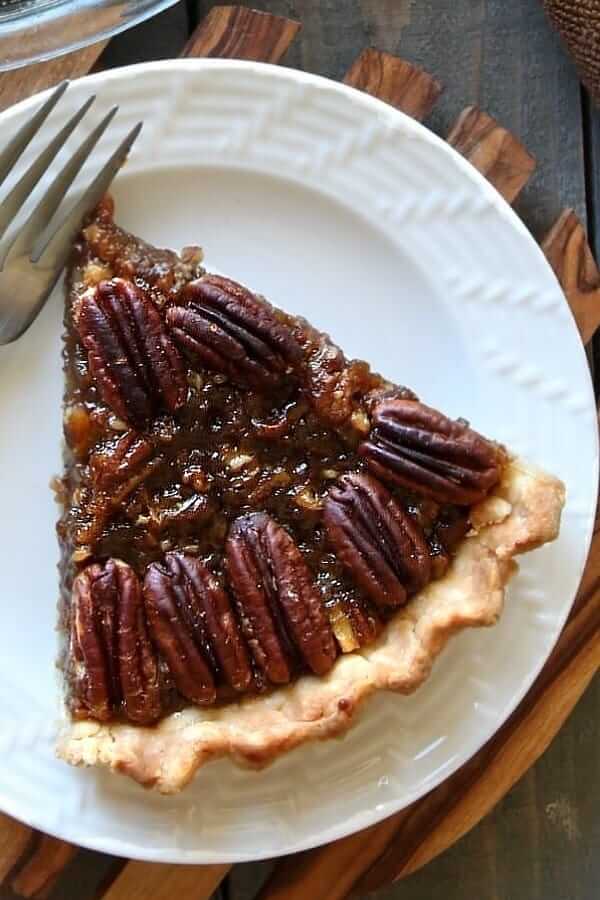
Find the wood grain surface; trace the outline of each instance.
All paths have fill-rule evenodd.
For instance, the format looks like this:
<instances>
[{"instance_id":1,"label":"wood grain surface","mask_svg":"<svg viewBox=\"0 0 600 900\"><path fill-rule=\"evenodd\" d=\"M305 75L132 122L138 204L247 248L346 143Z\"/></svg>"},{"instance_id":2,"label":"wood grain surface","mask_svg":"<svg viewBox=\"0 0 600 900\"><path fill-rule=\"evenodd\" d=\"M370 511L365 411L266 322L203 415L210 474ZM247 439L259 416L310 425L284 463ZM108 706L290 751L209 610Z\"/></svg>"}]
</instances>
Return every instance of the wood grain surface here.
<instances>
[{"instance_id":1,"label":"wood grain surface","mask_svg":"<svg viewBox=\"0 0 600 900\"><path fill-rule=\"evenodd\" d=\"M400 53L412 61L408 69L421 98L411 113L417 117L428 116L436 128L446 134L465 103L478 104L519 137L538 160L538 168L519 198L518 208L539 237L567 204L583 223L586 218L582 116L577 81L535 3L514 0L368 0L256 0L252 5L302 22L303 28L286 57L286 62L339 78L364 48L374 44L387 54L368 49L355 67L362 89L387 91L386 99L403 108L404 80L389 54ZM575 714L577 734L569 723L541 763L503 801L504 816L495 812L461 842L402 885L378 892L378 900L401 896L405 900L458 900L470 895L489 900L592 900L591 885L600 881L600 868L594 866L588 849L600 845L600 831L590 813L593 796L577 779L577 746L596 747L600 731L593 718L600 694L596 687ZM486 767L480 771L476 756L457 792L424 798L418 810L385 828L376 826L332 855L325 847L316 870L323 874L313 893L286 893L284 897L338 897L342 886L362 893L416 869L471 826L528 766L532 730L543 745L598 662L597 616L600 551L597 564L588 571L579 596L578 611L552 658L561 702L539 681L537 701L521 718L500 749L487 747ZM161 898L180 893L198 900L208 897L228 867L170 867L138 863L118 864L103 855L80 851L74 858L71 846L34 834L30 829L0 815L0 878L25 896L86 900L98 895L98 884L111 882L108 895L113 900L123 896ZM102 57L102 65L178 54L187 13L182 5L112 41ZM274 62L283 56L282 35L294 36L298 26L279 24L266 48L264 20L217 9L216 20L237 23L237 35L217 39L224 47L239 47L249 55L259 46ZM228 883L231 900L251 900L270 863L236 867ZM570 285L591 302L596 276L584 251L583 281L577 264L569 263ZM297 858L286 874L282 867L262 895L282 884L294 892L302 883L293 867L306 871L306 855ZM0 75L0 102L18 88L18 77ZM597 761L581 757L578 766L591 782L599 774ZM188 3L192 23L201 18L212 3ZM199 29L193 38L209 53L215 46ZM37 90L66 76L48 72ZM599 143L589 139L588 153L600 158ZM415 65L434 73L435 90ZM66 859L70 861L53 889L57 871ZM569 800L559 793L561 782L569 785ZM589 198L598 193L597 184L590 181ZM581 651L573 658L564 643ZM0 886L0 899L14 895ZM544 839L554 855L544 856ZM592 227L597 213L589 202ZM595 119L589 134L600 133ZM323 894L332 876L334 887ZM4 94L2 79L9 78ZM441 81L447 89L439 96Z\"/></svg>"},{"instance_id":2,"label":"wood grain surface","mask_svg":"<svg viewBox=\"0 0 600 900\"><path fill-rule=\"evenodd\" d=\"M102 896L103 900L179 900L203 900L210 897L230 868L228 865L203 866L157 864L138 862L128 862Z\"/></svg>"},{"instance_id":3,"label":"wood grain surface","mask_svg":"<svg viewBox=\"0 0 600 900\"><path fill-rule=\"evenodd\" d=\"M475 106L469 106L462 112L451 129L447 137L448 142L476 167L496 188L509 203L513 203L532 175L536 166L536 161L519 140L487 113Z\"/></svg>"},{"instance_id":4,"label":"wood grain surface","mask_svg":"<svg viewBox=\"0 0 600 900\"><path fill-rule=\"evenodd\" d=\"M28 850L32 841L33 833L29 827L5 815L0 813L0 885L4 882L9 874Z\"/></svg>"},{"instance_id":5,"label":"wood grain surface","mask_svg":"<svg viewBox=\"0 0 600 900\"><path fill-rule=\"evenodd\" d=\"M287 18L259 12L237 6L215 6L195 30L180 55L188 57L210 57L243 59L275 63L279 62L288 49L300 27L300 23Z\"/></svg>"},{"instance_id":6,"label":"wood grain surface","mask_svg":"<svg viewBox=\"0 0 600 900\"><path fill-rule=\"evenodd\" d=\"M600 259L600 108L594 107L590 98L584 92L583 99L583 113L585 128L587 214L587 233L591 247L596 259ZM600 372L600 333L597 331L591 343L592 372ZM600 384L596 383L596 397L599 398Z\"/></svg>"},{"instance_id":7,"label":"wood grain surface","mask_svg":"<svg viewBox=\"0 0 600 900\"><path fill-rule=\"evenodd\" d=\"M420 121L430 114L443 89L440 82L423 69L397 57L380 51L375 48L367 48L360 54L344 77L344 83L361 90L400 109L407 114Z\"/></svg>"},{"instance_id":8,"label":"wood grain surface","mask_svg":"<svg viewBox=\"0 0 600 900\"><path fill-rule=\"evenodd\" d=\"M21 69L0 74L0 111L15 103L44 89L56 85L66 79L72 79L88 73L95 64L107 42L105 41L52 60L28 67L25 71Z\"/></svg>"},{"instance_id":9,"label":"wood grain surface","mask_svg":"<svg viewBox=\"0 0 600 900\"><path fill-rule=\"evenodd\" d=\"M562 214L541 243L546 255L565 291L569 297L570 305L584 343L589 343L600 324L600 273L593 256L584 228L573 210L568 208Z\"/></svg>"},{"instance_id":10,"label":"wood grain surface","mask_svg":"<svg viewBox=\"0 0 600 900\"><path fill-rule=\"evenodd\" d=\"M38 833L34 835L31 849L24 862L18 869L11 880L11 888L19 897L32 898L45 898L49 896L58 878L75 856L78 851L77 847L71 844L50 836Z\"/></svg>"}]
</instances>

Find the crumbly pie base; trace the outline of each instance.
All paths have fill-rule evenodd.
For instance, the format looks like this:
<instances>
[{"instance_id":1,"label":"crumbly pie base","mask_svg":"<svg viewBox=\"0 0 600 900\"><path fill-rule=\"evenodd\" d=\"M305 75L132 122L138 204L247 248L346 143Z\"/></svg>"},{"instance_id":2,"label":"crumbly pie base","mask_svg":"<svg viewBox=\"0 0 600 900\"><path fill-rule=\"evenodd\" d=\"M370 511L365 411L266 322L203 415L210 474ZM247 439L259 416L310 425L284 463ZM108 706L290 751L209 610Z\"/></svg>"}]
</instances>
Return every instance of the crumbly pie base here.
<instances>
[{"instance_id":1,"label":"crumbly pie base","mask_svg":"<svg viewBox=\"0 0 600 900\"><path fill-rule=\"evenodd\" d=\"M281 689L216 708L190 707L171 714L151 728L117 723L104 724L90 719L69 722L59 742L58 755L73 765L99 765L126 774L141 784L167 794L182 790L202 765L217 757L230 756L237 764L261 768L305 741L339 736L348 730L362 702L378 688L409 694L428 678L434 661L450 637L464 628L493 625L501 614L506 584L517 569L514 557L556 538L566 491L560 481L513 458L504 469L502 480L485 500L471 510L472 531L459 546L448 572L414 596L388 623L376 642L355 652L340 656L326 677L305 676Z\"/></svg>"}]
</instances>

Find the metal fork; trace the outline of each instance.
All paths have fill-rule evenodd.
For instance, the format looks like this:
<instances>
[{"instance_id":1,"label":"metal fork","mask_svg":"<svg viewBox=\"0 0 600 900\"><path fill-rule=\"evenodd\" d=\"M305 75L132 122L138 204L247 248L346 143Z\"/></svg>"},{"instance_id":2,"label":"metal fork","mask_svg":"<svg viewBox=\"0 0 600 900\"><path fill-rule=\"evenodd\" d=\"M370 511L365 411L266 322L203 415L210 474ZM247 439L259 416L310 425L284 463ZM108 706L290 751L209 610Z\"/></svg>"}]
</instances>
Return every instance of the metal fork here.
<instances>
[{"instance_id":1,"label":"metal fork","mask_svg":"<svg viewBox=\"0 0 600 900\"><path fill-rule=\"evenodd\" d=\"M0 345L15 341L29 328L45 304L63 269L84 218L101 199L128 154L142 127L141 121L132 128L51 234L44 234L72 183L118 110L115 105L82 142L57 174L23 225L5 246L0 246ZM0 241L4 236L40 179L48 169L65 142L86 114L95 99L95 95L89 98L49 142L39 156L31 164L0 204ZM26 123L25 123L0 154L0 185L2 184L67 88L69 82L62 82Z\"/></svg>"}]
</instances>

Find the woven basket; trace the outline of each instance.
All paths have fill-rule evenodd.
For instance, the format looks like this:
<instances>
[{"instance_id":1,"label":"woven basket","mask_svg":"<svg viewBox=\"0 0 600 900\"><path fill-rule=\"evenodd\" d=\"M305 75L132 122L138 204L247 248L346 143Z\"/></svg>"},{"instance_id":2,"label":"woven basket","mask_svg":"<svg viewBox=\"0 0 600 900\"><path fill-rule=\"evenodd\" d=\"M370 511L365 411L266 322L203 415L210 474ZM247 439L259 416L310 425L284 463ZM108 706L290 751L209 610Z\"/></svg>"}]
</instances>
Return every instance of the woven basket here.
<instances>
[{"instance_id":1,"label":"woven basket","mask_svg":"<svg viewBox=\"0 0 600 900\"><path fill-rule=\"evenodd\" d=\"M543 0L550 19L561 35L565 44L575 60L581 79L590 92L596 103L600 105L600 0Z\"/></svg>"}]
</instances>

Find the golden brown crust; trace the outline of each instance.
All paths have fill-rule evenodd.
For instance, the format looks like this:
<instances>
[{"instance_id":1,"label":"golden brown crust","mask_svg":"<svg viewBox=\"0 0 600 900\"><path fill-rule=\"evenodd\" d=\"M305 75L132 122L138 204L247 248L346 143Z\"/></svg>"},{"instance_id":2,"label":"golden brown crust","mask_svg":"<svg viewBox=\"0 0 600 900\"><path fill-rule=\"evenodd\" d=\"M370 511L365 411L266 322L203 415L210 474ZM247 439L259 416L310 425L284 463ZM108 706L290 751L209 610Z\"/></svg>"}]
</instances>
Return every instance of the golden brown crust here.
<instances>
[{"instance_id":1,"label":"golden brown crust","mask_svg":"<svg viewBox=\"0 0 600 900\"><path fill-rule=\"evenodd\" d=\"M444 577L427 585L388 625L375 644L340 658L325 678L307 676L268 695L215 709L190 708L171 715L154 728L102 724L89 720L69 724L57 751L65 761L77 765L102 765L128 775L140 783L164 793L177 792L189 782L199 767L214 758L229 755L239 764L261 767L306 740L326 739L349 729L355 712L368 695L381 688L410 694L429 676L433 662L451 635L467 627L494 625L501 613L505 586L517 567L512 557L556 538L566 491L560 481L515 459L507 466L502 481L492 495L472 511L473 531L461 544L452 565Z\"/></svg>"}]
</instances>

